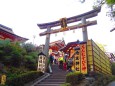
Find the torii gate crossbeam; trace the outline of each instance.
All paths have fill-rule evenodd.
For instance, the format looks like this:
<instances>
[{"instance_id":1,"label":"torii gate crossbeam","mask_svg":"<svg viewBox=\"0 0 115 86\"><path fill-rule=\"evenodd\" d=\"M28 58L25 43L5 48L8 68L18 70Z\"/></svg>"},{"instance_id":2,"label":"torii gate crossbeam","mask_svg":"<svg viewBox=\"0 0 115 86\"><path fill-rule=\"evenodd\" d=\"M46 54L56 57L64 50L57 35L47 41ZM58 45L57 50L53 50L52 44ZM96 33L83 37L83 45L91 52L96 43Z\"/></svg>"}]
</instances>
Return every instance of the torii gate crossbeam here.
<instances>
[{"instance_id":1,"label":"torii gate crossbeam","mask_svg":"<svg viewBox=\"0 0 115 86\"><path fill-rule=\"evenodd\" d=\"M97 23L96 19L95 21L90 21L86 22L86 24L79 23L78 25L70 26L67 27L67 29L63 30L60 29L62 28L58 29L52 30L49 32L46 31L39 34L41 36L47 35L48 34L52 34L60 32L69 31L67 30L72 30L85 27L92 25L98 24Z\"/></svg>"},{"instance_id":2,"label":"torii gate crossbeam","mask_svg":"<svg viewBox=\"0 0 115 86\"><path fill-rule=\"evenodd\" d=\"M101 8L96 8L98 9L92 10L91 11L78 15L73 17L67 18L67 22L68 24L71 23L76 22L82 20L82 18L85 18L86 19L94 17L98 15L98 14L101 10ZM52 28L53 27L60 26L61 25L59 20L57 21L47 23L37 24L40 29L45 29L49 27Z\"/></svg>"}]
</instances>

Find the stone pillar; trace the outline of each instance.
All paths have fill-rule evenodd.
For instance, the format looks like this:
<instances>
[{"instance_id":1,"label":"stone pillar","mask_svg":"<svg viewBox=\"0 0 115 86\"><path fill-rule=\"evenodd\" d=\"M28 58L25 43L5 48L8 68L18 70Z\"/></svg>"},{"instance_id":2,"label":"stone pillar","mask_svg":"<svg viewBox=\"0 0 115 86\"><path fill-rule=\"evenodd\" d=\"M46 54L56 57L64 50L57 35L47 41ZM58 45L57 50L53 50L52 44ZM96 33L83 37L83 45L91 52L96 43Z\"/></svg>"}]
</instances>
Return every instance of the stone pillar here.
<instances>
[{"instance_id":1,"label":"stone pillar","mask_svg":"<svg viewBox=\"0 0 115 86\"><path fill-rule=\"evenodd\" d=\"M49 48L50 38L50 34L48 34L46 35L45 46L43 52L47 57L49 54ZM52 30L51 29L49 26L47 29L47 33L48 33Z\"/></svg>"},{"instance_id":2,"label":"stone pillar","mask_svg":"<svg viewBox=\"0 0 115 86\"><path fill-rule=\"evenodd\" d=\"M52 65L48 64L49 54L49 50L50 38L50 33L49 33L51 30L50 26L49 28L48 26L47 31L45 43L45 46L43 52L46 56L46 64L45 62L46 66L45 69L47 73L49 69L49 72L52 72L51 66Z\"/></svg>"},{"instance_id":3,"label":"stone pillar","mask_svg":"<svg viewBox=\"0 0 115 86\"><path fill-rule=\"evenodd\" d=\"M86 42L87 42L88 38L87 29L87 27L83 27L82 29L83 37L83 41ZM86 19L84 18L82 18L82 24L86 24Z\"/></svg>"}]
</instances>

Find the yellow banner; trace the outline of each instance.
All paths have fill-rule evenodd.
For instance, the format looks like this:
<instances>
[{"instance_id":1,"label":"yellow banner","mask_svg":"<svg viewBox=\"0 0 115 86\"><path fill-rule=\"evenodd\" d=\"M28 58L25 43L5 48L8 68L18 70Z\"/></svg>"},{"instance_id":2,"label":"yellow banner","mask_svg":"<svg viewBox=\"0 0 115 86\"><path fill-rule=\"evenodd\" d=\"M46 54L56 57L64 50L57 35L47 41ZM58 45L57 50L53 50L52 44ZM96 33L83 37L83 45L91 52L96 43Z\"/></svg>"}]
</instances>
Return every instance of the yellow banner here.
<instances>
[{"instance_id":1,"label":"yellow banner","mask_svg":"<svg viewBox=\"0 0 115 86\"><path fill-rule=\"evenodd\" d=\"M87 74L87 61L86 48L86 44L80 44L81 57L81 73L86 74Z\"/></svg>"}]
</instances>

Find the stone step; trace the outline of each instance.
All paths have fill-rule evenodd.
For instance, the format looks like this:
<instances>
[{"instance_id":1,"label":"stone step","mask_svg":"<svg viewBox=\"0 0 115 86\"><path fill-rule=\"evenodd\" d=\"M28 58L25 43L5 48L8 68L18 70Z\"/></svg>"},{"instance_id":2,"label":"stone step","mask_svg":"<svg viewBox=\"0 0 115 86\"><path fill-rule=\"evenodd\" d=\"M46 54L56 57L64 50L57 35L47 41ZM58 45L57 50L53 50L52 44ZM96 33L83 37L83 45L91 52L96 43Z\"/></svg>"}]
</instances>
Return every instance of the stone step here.
<instances>
[{"instance_id":1,"label":"stone step","mask_svg":"<svg viewBox=\"0 0 115 86\"><path fill-rule=\"evenodd\" d=\"M38 84L62 84L66 82L64 82L41 82Z\"/></svg>"},{"instance_id":2,"label":"stone step","mask_svg":"<svg viewBox=\"0 0 115 86\"><path fill-rule=\"evenodd\" d=\"M51 79L54 80L52 79L56 80L54 79L60 80L61 79L66 80L66 78L50 78L52 77L46 79Z\"/></svg>"},{"instance_id":3,"label":"stone step","mask_svg":"<svg viewBox=\"0 0 115 86\"><path fill-rule=\"evenodd\" d=\"M37 86L60 86L60 84L36 84L38 85L34 85Z\"/></svg>"},{"instance_id":4,"label":"stone step","mask_svg":"<svg viewBox=\"0 0 115 86\"><path fill-rule=\"evenodd\" d=\"M65 78L67 76L65 75L52 75L48 78L52 77L50 78Z\"/></svg>"},{"instance_id":5,"label":"stone step","mask_svg":"<svg viewBox=\"0 0 115 86\"><path fill-rule=\"evenodd\" d=\"M48 77L50 78L46 78L49 79L66 79L66 77Z\"/></svg>"},{"instance_id":6,"label":"stone step","mask_svg":"<svg viewBox=\"0 0 115 86\"><path fill-rule=\"evenodd\" d=\"M38 83L35 83L37 84L33 86L59 86L64 83L65 83L67 71L62 70L58 68L58 65L52 65L52 67L53 73L48 77L42 81Z\"/></svg>"},{"instance_id":7,"label":"stone step","mask_svg":"<svg viewBox=\"0 0 115 86\"><path fill-rule=\"evenodd\" d=\"M66 76L66 74L62 74L64 73L60 74L51 74L51 76Z\"/></svg>"},{"instance_id":8,"label":"stone step","mask_svg":"<svg viewBox=\"0 0 115 86\"><path fill-rule=\"evenodd\" d=\"M68 73L64 73L60 72L62 73L54 73L50 75L60 75L64 76Z\"/></svg>"},{"instance_id":9,"label":"stone step","mask_svg":"<svg viewBox=\"0 0 115 86\"><path fill-rule=\"evenodd\" d=\"M52 75L49 77L66 77L66 75Z\"/></svg>"},{"instance_id":10,"label":"stone step","mask_svg":"<svg viewBox=\"0 0 115 86\"><path fill-rule=\"evenodd\" d=\"M44 82L65 82L65 79L46 79L44 80L42 81Z\"/></svg>"}]
</instances>

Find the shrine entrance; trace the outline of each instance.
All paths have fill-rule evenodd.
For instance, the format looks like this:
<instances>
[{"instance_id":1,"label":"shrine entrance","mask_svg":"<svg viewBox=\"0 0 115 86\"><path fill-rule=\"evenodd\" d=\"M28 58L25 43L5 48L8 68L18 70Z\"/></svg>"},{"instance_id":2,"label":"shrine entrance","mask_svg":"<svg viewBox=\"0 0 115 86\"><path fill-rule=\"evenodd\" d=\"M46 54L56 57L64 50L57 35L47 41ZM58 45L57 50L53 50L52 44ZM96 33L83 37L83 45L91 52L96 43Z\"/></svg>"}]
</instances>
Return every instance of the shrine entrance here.
<instances>
[{"instance_id":1,"label":"shrine entrance","mask_svg":"<svg viewBox=\"0 0 115 86\"><path fill-rule=\"evenodd\" d=\"M52 22L40 24L37 24L40 29L47 29L46 31L39 34L41 36L46 36L45 46L43 52L46 56L47 58L49 55L48 51L49 52L50 35L53 34L66 31L73 30L77 29L82 28L83 38L83 42L87 42L88 41L88 37L87 28L89 26L96 25L97 23L97 21L96 20L92 21L87 21L87 19L92 18L96 16L97 16L101 9L102 8L97 8L99 9L92 10L83 14L78 15L73 17L67 18L61 18L60 20ZM79 22L77 21L81 21L82 22L76 25L70 26L69 25L70 23ZM57 29L52 29L50 28L56 27L58 26L61 26L61 28ZM46 65L46 70L48 66L48 65ZM46 59L46 64L47 64L47 60Z\"/></svg>"}]
</instances>

